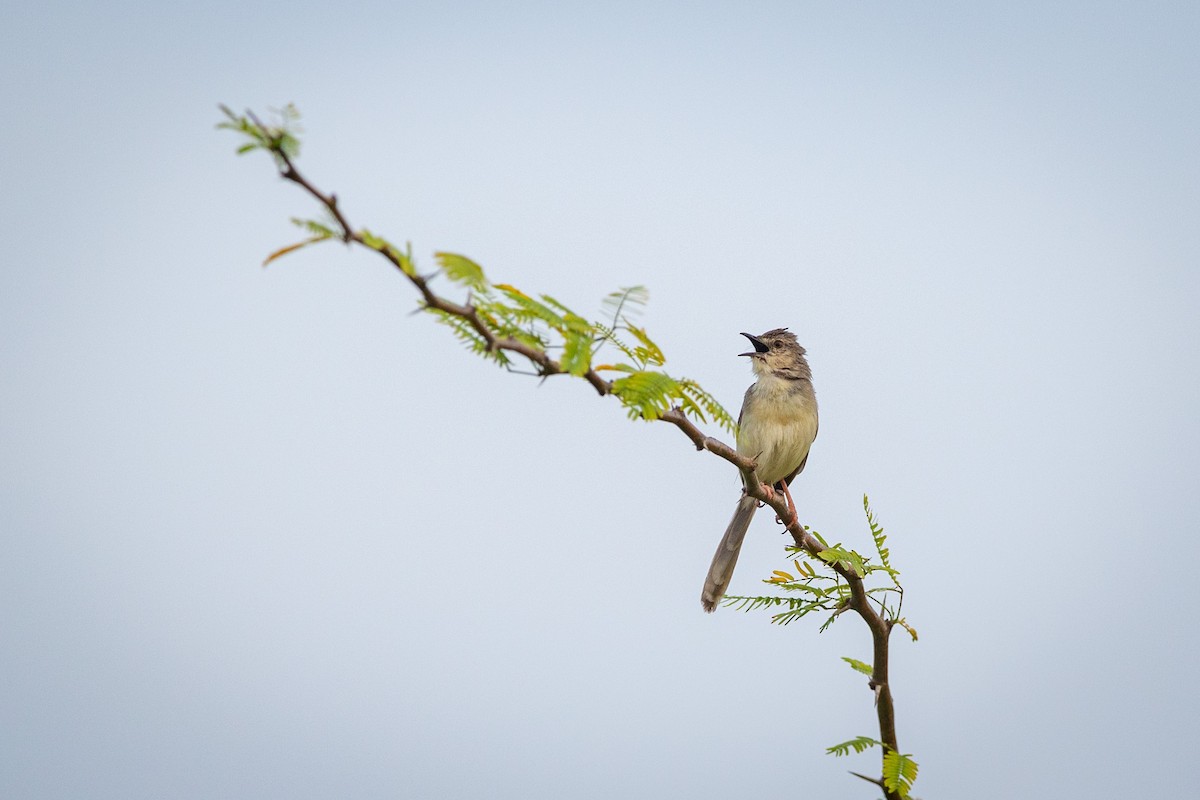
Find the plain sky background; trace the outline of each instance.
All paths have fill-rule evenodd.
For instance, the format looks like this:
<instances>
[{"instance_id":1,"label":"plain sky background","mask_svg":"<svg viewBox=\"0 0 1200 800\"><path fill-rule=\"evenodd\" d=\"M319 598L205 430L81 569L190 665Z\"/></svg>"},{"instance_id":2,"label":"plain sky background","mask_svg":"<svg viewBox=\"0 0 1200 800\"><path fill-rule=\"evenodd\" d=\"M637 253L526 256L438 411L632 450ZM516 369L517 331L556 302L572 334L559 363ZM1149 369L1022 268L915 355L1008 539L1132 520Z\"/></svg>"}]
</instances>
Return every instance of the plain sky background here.
<instances>
[{"instance_id":1,"label":"plain sky background","mask_svg":"<svg viewBox=\"0 0 1200 800\"><path fill-rule=\"evenodd\" d=\"M701 579L739 491L736 473L667 426L635 423L580 382L513 377L471 356L414 307L414 291L379 260L329 243L260 270L265 254L299 237L286 219L316 211L260 154L235 158L236 137L215 130L218 102L261 111L295 101L304 115L303 171L340 198L352 221L412 246L426 269L436 249L469 254L493 276L597 314L605 293L635 283L652 291L642 320L665 348L673 372L698 379L735 412L750 375L738 333L788 325L808 348L821 407L821 433L796 492L804 523L865 551L870 545L859 502L869 492L909 591L904 610L922 640L892 640L900 744L922 764L916 795L932 798L1185 797L1193 792L1197 729L1195 575L1200 498L1200 11L1195 3L642 3L30 3L6 7L0 33L0 259L0 797L9 798L455 798L873 797L847 770L875 771L876 754L834 760L823 747L876 729L867 687L839 657L870 658L866 629L848 617L820 636L814 620L779 629L763 615L700 612ZM753 525L732 590L748 594L785 562L778 530L764 513Z\"/></svg>"}]
</instances>

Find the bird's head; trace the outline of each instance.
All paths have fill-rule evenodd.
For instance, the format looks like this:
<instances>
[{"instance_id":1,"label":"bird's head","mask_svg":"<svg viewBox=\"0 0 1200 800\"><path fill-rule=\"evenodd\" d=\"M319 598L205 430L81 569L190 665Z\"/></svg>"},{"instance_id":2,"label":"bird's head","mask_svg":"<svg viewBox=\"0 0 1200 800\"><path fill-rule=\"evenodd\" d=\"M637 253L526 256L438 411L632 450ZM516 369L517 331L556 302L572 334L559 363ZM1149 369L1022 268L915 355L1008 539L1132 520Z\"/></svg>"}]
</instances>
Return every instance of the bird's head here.
<instances>
[{"instance_id":1,"label":"bird's head","mask_svg":"<svg viewBox=\"0 0 1200 800\"><path fill-rule=\"evenodd\" d=\"M739 355L750 357L753 369L756 375L768 374L787 379L811 379L811 372L805 358L806 351L798 342L795 335L785 328L777 328L757 336L742 332L755 349Z\"/></svg>"}]
</instances>

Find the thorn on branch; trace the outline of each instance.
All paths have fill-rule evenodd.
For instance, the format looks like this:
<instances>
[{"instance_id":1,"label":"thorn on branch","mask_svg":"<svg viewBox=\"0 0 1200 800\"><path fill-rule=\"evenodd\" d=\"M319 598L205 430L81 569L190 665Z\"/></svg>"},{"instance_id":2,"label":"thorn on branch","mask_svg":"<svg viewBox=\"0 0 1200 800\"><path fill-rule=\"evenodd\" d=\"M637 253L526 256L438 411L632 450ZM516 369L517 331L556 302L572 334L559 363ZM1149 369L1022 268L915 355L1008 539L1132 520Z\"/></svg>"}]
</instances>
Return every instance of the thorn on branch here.
<instances>
[{"instance_id":1,"label":"thorn on branch","mask_svg":"<svg viewBox=\"0 0 1200 800\"><path fill-rule=\"evenodd\" d=\"M853 775L877 786L886 791L886 787L881 779L869 777L853 771L849 771L849 774Z\"/></svg>"},{"instance_id":2,"label":"thorn on branch","mask_svg":"<svg viewBox=\"0 0 1200 800\"><path fill-rule=\"evenodd\" d=\"M336 193L330 193L327 204L331 212L335 218L343 228L343 240L348 246L351 242L352 238L352 232L349 225L343 217L338 207L338 199Z\"/></svg>"}]
</instances>

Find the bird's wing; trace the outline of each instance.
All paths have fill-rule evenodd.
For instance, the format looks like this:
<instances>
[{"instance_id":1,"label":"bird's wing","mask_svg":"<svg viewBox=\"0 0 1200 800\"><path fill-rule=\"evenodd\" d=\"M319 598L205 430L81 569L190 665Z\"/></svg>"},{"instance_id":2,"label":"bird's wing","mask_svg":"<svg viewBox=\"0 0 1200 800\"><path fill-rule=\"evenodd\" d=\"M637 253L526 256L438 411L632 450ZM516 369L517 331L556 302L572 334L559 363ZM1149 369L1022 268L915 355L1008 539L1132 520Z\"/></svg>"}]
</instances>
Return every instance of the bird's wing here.
<instances>
[{"instance_id":1,"label":"bird's wing","mask_svg":"<svg viewBox=\"0 0 1200 800\"><path fill-rule=\"evenodd\" d=\"M807 460L809 454L807 452L804 458L794 472L785 479L788 485L802 472L806 464ZM814 430L813 439L814 443L819 431L819 418Z\"/></svg>"}]
</instances>

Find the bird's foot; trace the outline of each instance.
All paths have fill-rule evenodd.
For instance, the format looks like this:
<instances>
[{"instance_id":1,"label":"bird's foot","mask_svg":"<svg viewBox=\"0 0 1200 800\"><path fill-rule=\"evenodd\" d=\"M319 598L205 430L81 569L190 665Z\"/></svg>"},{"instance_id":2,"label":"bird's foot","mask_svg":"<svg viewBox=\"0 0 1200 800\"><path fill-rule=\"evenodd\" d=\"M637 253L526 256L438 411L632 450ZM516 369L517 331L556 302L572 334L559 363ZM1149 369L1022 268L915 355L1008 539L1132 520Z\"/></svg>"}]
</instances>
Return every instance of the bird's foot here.
<instances>
[{"instance_id":1,"label":"bird's foot","mask_svg":"<svg viewBox=\"0 0 1200 800\"><path fill-rule=\"evenodd\" d=\"M776 523L789 527L794 524L798 524L798 515L795 504L788 487L786 483L782 483L781 486L786 499L789 512L788 520L786 522L777 515L775 518Z\"/></svg>"},{"instance_id":2,"label":"bird's foot","mask_svg":"<svg viewBox=\"0 0 1200 800\"><path fill-rule=\"evenodd\" d=\"M758 507L760 508L771 503L775 500L776 493L770 485L762 484L766 495L766 500L758 500Z\"/></svg>"},{"instance_id":3,"label":"bird's foot","mask_svg":"<svg viewBox=\"0 0 1200 800\"><path fill-rule=\"evenodd\" d=\"M787 522L778 515L775 516L775 523L788 527L798 521L798 515L793 500L786 484L781 484L783 493L788 503L789 513ZM763 487L766 497L765 501L760 500L757 507L761 507L773 503L776 499L778 491L770 485L764 484Z\"/></svg>"}]
</instances>

